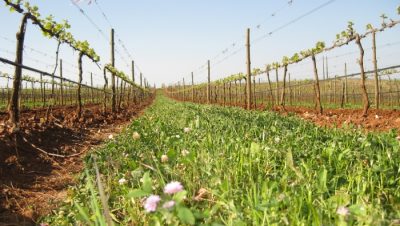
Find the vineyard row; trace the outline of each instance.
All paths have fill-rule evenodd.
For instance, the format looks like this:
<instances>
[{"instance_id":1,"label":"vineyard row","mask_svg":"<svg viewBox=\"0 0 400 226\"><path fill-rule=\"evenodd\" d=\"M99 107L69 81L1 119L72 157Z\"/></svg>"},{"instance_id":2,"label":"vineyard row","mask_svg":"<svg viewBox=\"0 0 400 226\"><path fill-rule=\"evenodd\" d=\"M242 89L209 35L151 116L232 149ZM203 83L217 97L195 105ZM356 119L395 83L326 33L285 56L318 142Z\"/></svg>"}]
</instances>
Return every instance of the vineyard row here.
<instances>
[{"instance_id":1,"label":"vineyard row","mask_svg":"<svg viewBox=\"0 0 400 226\"><path fill-rule=\"evenodd\" d=\"M399 25L400 20L389 19L383 13L381 27L375 28L370 24L366 25L367 31L362 34L355 31L353 22L348 22L347 28L336 35L336 39L331 46L326 46L324 42L317 42L315 47L295 53L290 57L284 56L281 62L276 62L266 65L265 70L257 68L251 69L250 44L250 28L246 32L246 74L240 73L211 82L211 75L210 61L208 61L208 71L207 82L194 86L192 72L192 98L188 98L184 79L176 84L165 87L168 95L176 99L185 100L209 104L214 103L242 105L248 109L253 109L259 104L273 106L277 105L284 109L287 104L293 105L293 101L298 105L313 106L319 114L323 114L323 105L334 106L340 102L341 107L350 103L349 94L353 100L351 104L363 107L362 115L366 117L372 102L378 110L381 105L393 107L399 105L398 100L393 102L393 95L398 95L399 91L397 81L392 82L389 75L397 73L395 66L378 70L377 59L376 34ZM357 60L361 72L347 76L347 65L345 64L344 75L326 79L320 80L317 65L316 55L348 45L354 41L360 54ZM311 59L312 67L313 81L297 81L295 85L288 78L288 67L307 59ZM370 36L372 37L372 60L375 70L365 73L364 59L365 53L362 40ZM256 76L265 74L268 82L256 84ZM271 84L270 74L275 70L276 80L275 84ZM283 77L279 79L279 69L283 69ZM382 74L388 75L388 81L384 81ZM373 80L368 80L368 74L373 74ZM348 77L353 77L359 75L359 79L353 78L349 81ZM370 100L370 95L374 95L374 101ZM396 13L400 15L400 6ZM242 80L244 80L244 88L242 88ZM232 95L232 85L235 90ZM275 90L271 87L275 85Z\"/></svg>"}]
</instances>

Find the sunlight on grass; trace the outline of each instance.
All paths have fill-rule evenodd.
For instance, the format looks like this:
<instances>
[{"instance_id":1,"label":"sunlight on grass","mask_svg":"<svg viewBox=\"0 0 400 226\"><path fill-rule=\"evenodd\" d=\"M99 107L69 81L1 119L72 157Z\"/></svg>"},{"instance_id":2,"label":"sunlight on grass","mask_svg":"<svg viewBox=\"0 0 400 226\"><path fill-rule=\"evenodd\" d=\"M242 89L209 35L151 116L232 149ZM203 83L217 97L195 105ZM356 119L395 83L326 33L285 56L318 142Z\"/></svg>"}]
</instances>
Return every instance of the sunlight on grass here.
<instances>
[{"instance_id":1,"label":"sunlight on grass","mask_svg":"<svg viewBox=\"0 0 400 226\"><path fill-rule=\"evenodd\" d=\"M284 117L268 112L251 112L236 108L226 108L175 102L159 95L153 106L117 137L92 153L96 155L105 193L109 196L108 201L111 216L115 224L128 225L174 225L185 224L208 225L333 225L360 224L375 225L390 224L400 218L400 188L399 171L400 151L395 132L380 134L365 134L350 127L344 130L319 128L295 117ZM105 221L95 182L96 178L92 156L87 156L86 161L88 172L81 175L77 186L72 189L66 203L52 215L42 221L56 225L75 224L79 222L103 225ZM179 181L185 190L174 195L165 194L165 185L173 181ZM147 211L142 204L150 194L161 196L160 201L155 202L157 211ZM177 204L165 209L161 204L173 199Z\"/></svg>"}]
</instances>

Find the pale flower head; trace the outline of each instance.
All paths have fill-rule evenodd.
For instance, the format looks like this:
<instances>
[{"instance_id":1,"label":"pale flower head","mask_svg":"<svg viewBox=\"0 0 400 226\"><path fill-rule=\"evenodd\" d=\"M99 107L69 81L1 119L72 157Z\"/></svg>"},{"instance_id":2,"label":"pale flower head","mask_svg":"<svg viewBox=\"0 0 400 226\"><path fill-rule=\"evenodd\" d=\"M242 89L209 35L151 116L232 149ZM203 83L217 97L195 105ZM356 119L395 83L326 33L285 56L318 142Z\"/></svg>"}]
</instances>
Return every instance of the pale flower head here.
<instances>
[{"instance_id":1,"label":"pale flower head","mask_svg":"<svg viewBox=\"0 0 400 226\"><path fill-rule=\"evenodd\" d=\"M279 137L275 137L274 141L277 143L281 142L280 141L280 138Z\"/></svg>"},{"instance_id":2,"label":"pale flower head","mask_svg":"<svg viewBox=\"0 0 400 226\"><path fill-rule=\"evenodd\" d=\"M185 127L184 130L185 133L189 133L191 130L191 128Z\"/></svg>"},{"instance_id":3,"label":"pale flower head","mask_svg":"<svg viewBox=\"0 0 400 226\"><path fill-rule=\"evenodd\" d=\"M172 201L169 201L163 204L163 208L168 209L172 208L175 204L175 201L171 200Z\"/></svg>"},{"instance_id":4,"label":"pale flower head","mask_svg":"<svg viewBox=\"0 0 400 226\"><path fill-rule=\"evenodd\" d=\"M144 203L144 207L147 213L148 212L152 212L156 211L158 203L160 202L161 198L157 195L152 195L150 196L146 199Z\"/></svg>"},{"instance_id":5,"label":"pale flower head","mask_svg":"<svg viewBox=\"0 0 400 226\"><path fill-rule=\"evenodd\" d=\"M124 178L120 178L122 179L119 179L118 183L121 185L123 185L127 183L127 180Z\"/></svg>"},{"instance_id":6,"label":"pale flower head","mask_svg":"<svg viewBox=\"0 0 400 226\"><path fill-rule=\"evenodd\" d=\"M167 155L166 156L165 154L161 156L161 162L164 163L168 162L169 159Z\"/></svg>"},{"instance_id":7,"label":"pale flower head","mask_svg":"<svg viewBox=\"0 0 400 226\"><path fill-rule=\"evenodd\" d=\"M108 139L113 139L113 135L111 133L108 137Z\"/></svg>"},{"instance_id":8,"label":"pale flower head","mask_svg":"<svg viewBox=\"0 0 400 226\"><path fill-rule=\"evenodd\" d=\"M136 140L140 139L140 134L138 132L134 132L132 135L132 137L135 141Z\"/></svg>"},{"instance_id":9,"label":"pale flower head","mask_svg":"<svg viewBox=\"0 0 400 226\"><path fill-rule=\"evenodd\" d=\"M350 212L348 208L344 206L339 206L336 212L336 213L341 216L346 216L350 214Z\"/></svg>"},{"instance_id":10,"label":"pale flower head","mask_svg":"<svg viewBox=\"0 0 400 226\"><path fill-rule=\"evenodd\" d=\"M284 195L286 194L283 193L279 194L278 199L280 201L284 200L286 196Z\"/></svg>"},{"instance_id":11,"label":"pale flower head","mask_svg":"<svg viewBox=\"0 0 400 226\"><path fill-rule=\"evenodd\" d=\"M185 149L181 151L182 156L184 156L184 157L188 155L190 152L187 150Z\"/></svg>"},{"instance_id":12,"label":"pale flower head","mask_svg":"<svg viewBox=\"0 0 400 226\"><path fill-rule=\"evenodd\" d=\"M180 135L176 135L175 137L179 139L180 137Z\"/></svg>"},{"instance_id":13,"label":"pale flower head","mask_svg":"<svg viewBox=\"0 0 400 226\"><path fill-rule=\"evenodd\" d=\"M181 183L176 181L173 181L169 183L165 186L164 191L164 193L169 194L173 194L177 193L181 191L183 191L183 187Z\"/></svg>"}]
</instances>

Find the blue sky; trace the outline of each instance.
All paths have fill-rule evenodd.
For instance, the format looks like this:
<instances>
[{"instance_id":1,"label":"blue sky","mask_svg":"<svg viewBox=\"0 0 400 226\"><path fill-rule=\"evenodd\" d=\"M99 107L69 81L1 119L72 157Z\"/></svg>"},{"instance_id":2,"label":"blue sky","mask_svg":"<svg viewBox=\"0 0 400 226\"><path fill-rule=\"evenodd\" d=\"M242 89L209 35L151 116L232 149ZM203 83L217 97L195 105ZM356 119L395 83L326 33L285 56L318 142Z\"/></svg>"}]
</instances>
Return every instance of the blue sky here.
<instances>
[{"instance_id":1,"label":"blue sky","mask_svg":"<svg viewBox=\"0 0 400 226\"><path fill-rule=\"evenodd\" d=\"M173 83L184 78L188 80L193 70L196 82L206 81L206 71L199 68L211 59L213 80L246 70L245 51L241 50L224 61L220 61L245 45L245 28L250 27L252 40L256 39L321 5L329 0L294 0L290 6L286 0L204 0L200 1L188 0L148 0L144 1L130 0L97 0L98 4L107 16L111 24L116 30L117 38L122 40L143 74L152 84ZM335 35L347 27L347 21L354 21L356 30L364 32L366 24L371 23L379 27L380 21L379 16L383 13L395 19L399 19L396 9L400 1L356 0L335 0L326 6L271 35L252 44L252 67L264 67L265 64L281 60L283 56L292 54L301 50L310 48L318 41L325 41L328 45L335 39ZM31 0L32 4L37 4L42 15L53 14L57 20L67 19L72 26L71 31L77 39L87 40L100 56L103 64L108 63L110 57L109 42L100 34L69 0L46 1L42 0ZM29 24L26 39L26 45L42 52L26 50L25 64L48 71L52 71L53 58L49 57L55 55L56 42L43 37L35 26ZM1 4L0 9L0 56L14 60L15 36L21 17L18 13L11 13ZM396 27L391 30L378 35L378 46L392 44L378 49L379 65L386 66L399 63L398 58L400 47L400 27ZM334 57L357 49L352 44L345 47L328 53L331 74L342 74L344 61L348 63L350 72L358 70L356 63L357 54ZM108 36L110 25L103 17L96 4L83 1L78 4ZM77 54L64 44L61 50L61 56L65 61L66 76L73 79L77 78ZM288 69L294 79L307 78L312 71L309 63L305 62ZM117 66L128 74L130 70L128 63L131 61L121 46L117 43L120 54L117 54ZM88 81L89 76L85 76L91 72L95 74L96 84L103 84L101 73L94 64L86 60L84 64L85 74L84 81ZM366 49L370 49L371 43L369 39L365 39L363 43ZM12 68L0 64L0 71L10 71ZM371 58L371 52L366 51L366 59ZM372 68L371 63L367 61L366 68ZM221 53L228 48L227 53Z\"/></svg>"}]
</instances>

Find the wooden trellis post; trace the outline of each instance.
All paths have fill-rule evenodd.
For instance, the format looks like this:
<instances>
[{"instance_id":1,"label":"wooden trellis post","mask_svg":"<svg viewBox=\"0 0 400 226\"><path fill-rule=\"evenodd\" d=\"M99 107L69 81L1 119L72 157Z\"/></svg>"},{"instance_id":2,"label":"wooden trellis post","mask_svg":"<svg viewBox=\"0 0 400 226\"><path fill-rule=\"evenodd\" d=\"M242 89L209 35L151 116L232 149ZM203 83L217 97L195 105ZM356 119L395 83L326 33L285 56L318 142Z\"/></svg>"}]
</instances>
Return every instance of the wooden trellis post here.
<instances>
[{"instance_id":1,"label":"wooden trellis post","mask_svg":"<svg viewBox=\"0 0 400 226\"><path fill-rule=\"evenodd\" d=\"M237 106L238 102L238 97L239 99L238 94L237 80L234 81L235 85L235 106Z\"/></svg>"},{"instance_id":2,"label":"wooden trellis post","mask_svg":"<svg viewBox=\"0 0 400 226\"><path fill-rule=\"evenodd\" d=\"M223 82L223 106L226 106L226 84L227 83Z\"/></svg>"},{"instance_id":3,"label":"wooden trellis post","mask_svg":"<svg viewBox=\"0 0 400 226\"><path fill-rule=\"evenodd\" d=\"M208 60L208 74L207 89L207 103L210 104L211 102L211 91L210 76L210 60Z\"/></svg>"},{"instance_id":4,"label":"wooden trellis post","mask_svg":"<svg viewBox=\"0 0 400 226\"><path fill-rule=\"evenodd\" d=\"M251 68L250 49L250 30L248 27L246 34L246 40L247 60L247 77L246 81L247 99L247 109L250 110L252 105L251 84Z\"/></svg>"},{"instance_id":5,"label":"wooden trellis post","mask_svg":"<svg viewBox=\"0 0 400 226\"><path fill-rule=\"evenodd\" d=\"M112 90L111 97L112 113L115 113L116 111L116 97L115 80L115 76L112 72L111 75L111 88ZM114 68L115 66L115 52L114 33L114 29L111 29L111 64Z\"/></svg>"},{"instance_id":6,"label":"wooden trellis post","mask_svg":"<svg viewBox=\"0 0 400 226\"><path fill-rule=\"evenodd\" d=\"M182 91L183 95L183 101L185 101L185 80L184 77L182 81L183 81L182 85L183 83L183 93Z\"/></svg>"},{"instance_id":7,"label":"wooden trellis post","mask_svg":"<svg viewBox=\"0 0 400 226\"><path fill-rule=\"evenodd\" d=\"M192 102L194 102L195 95L194 90L194 79L193 72L191 72L191 79L192 85L191 83L192 88L191 86L192 90Z\"/></svg>"},{"instance_id":8,"label":"wooden trellis post","mask_svg":"<svg viewBox=\"0 0 400 226\"><path fill-rule=\"evenodd\" d=\"M283 84L281 97L280 104L283 109L285 106L285 99L286 87L286 83L287 69L287 65L284 65L284 69Z\"/></svg>"},{"instance_id":9,"label":"wooden trellis post","mask_svg":"<svg viewBox=\"0 0 400 226\"><path fill-rule=\"evenodd\" d=\"M64 95L63 80L63 69L62 62L63 62L61 58L60 61L60 79L61 77L60 82L60 91L61 105L64 105Z\"/></svg>"},{"instance_id":10,"label":"wooden trellis post","mask_svg":"<svg viewBox=\"0 0 400 226\"><path fill-rule=\"evenodd\" d=\"M278 71L278 67L277 65L275 69L276 79L276 83L275 87L276 91L276 105L280 104L279 103L279 84Z\"/></svg>"},{"instance_id":11,"label":"wooden trellis post","mask_svg":"<svg viewBox=\"0 0 400 226\"><path fill-rule=\"evenodd\" d=\"M344 101L346 105L348 102L348 85L347 70L347 63L345 63L344 67L345 67L344 71L345 69L345 96Z\"/></svg>"},{"instance_id":12,"label":"wooden trellis post","mask_svg":"<svg viewBox=\"0 0 400 226\"><path fill-rule=\"evenodd\" d=\"M41 89L42 103L43 108L46 104L45 90L45 86L43 82L43 76L44 75L40 74L40 85Z\"/></svg>"}]
</instances>

